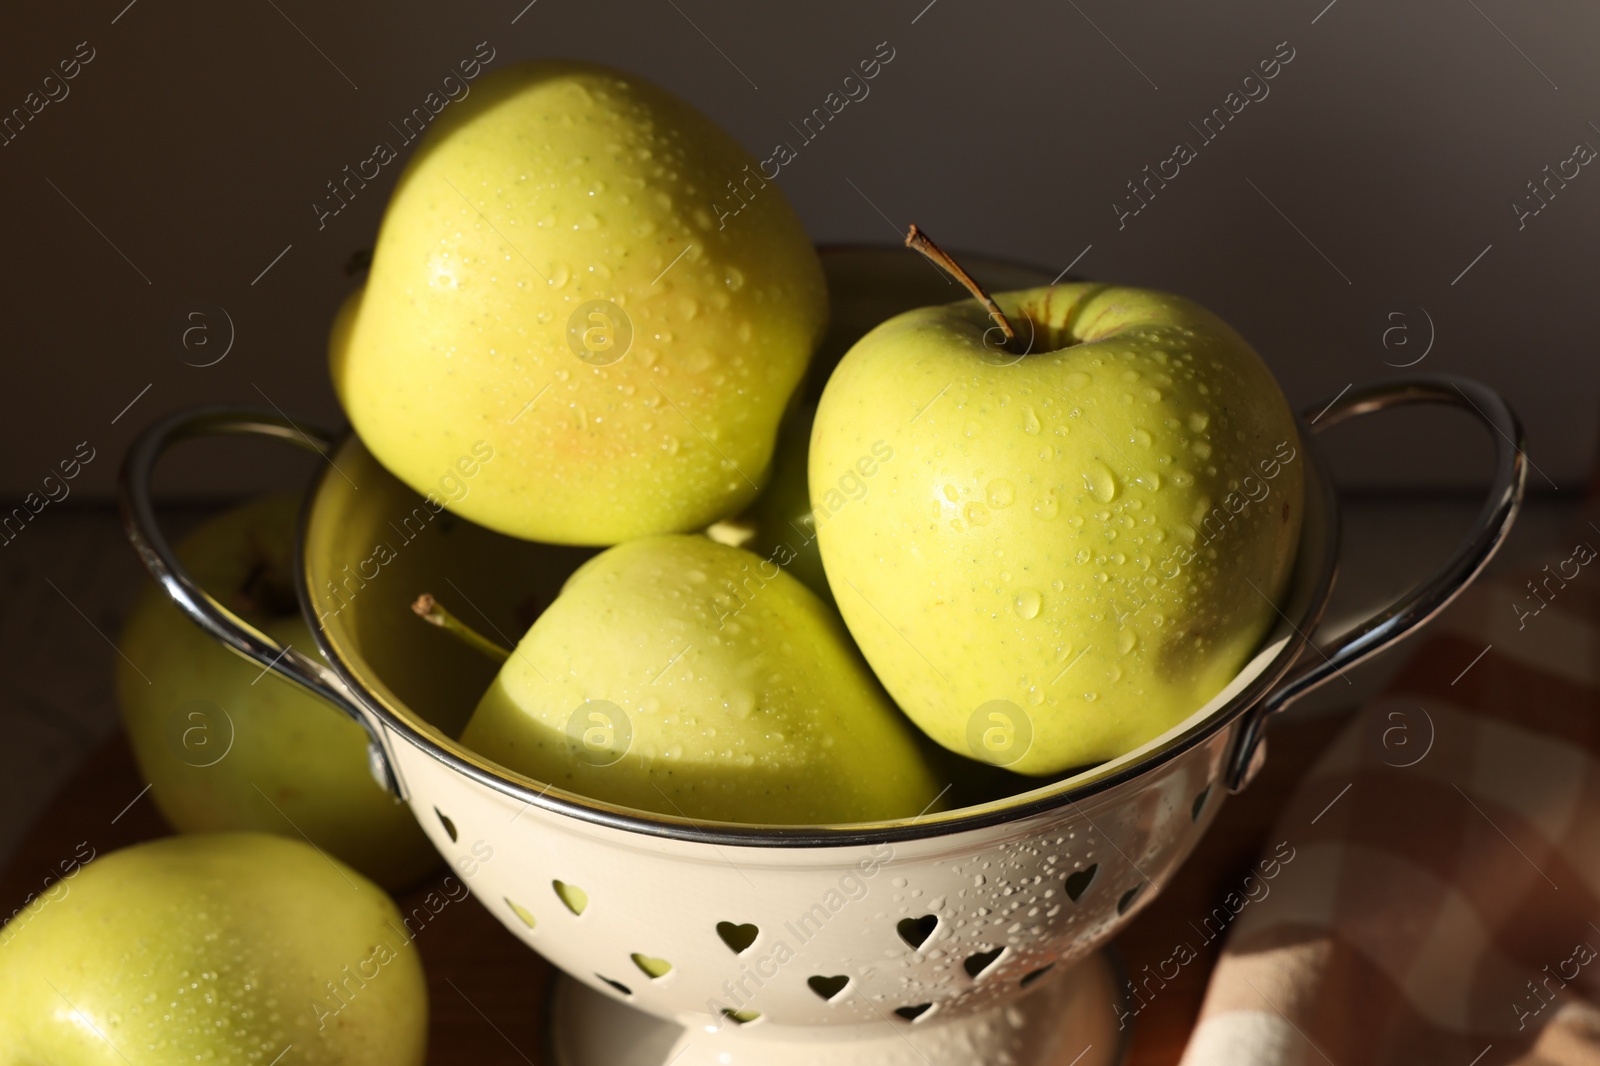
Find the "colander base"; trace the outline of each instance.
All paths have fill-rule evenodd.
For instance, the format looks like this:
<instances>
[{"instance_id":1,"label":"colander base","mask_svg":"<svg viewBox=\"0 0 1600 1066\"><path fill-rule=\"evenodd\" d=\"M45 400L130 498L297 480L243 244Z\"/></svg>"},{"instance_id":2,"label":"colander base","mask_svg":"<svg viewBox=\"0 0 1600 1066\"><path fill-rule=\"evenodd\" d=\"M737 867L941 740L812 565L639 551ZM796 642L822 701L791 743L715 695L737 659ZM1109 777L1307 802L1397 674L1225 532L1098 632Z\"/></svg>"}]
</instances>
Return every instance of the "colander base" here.
<instances>
[{"instance_id":1,"label":"colander base","mask_svg":"<svg viewBox=\"0 0 1600 1066\"><path fill-rule=\"evenodd\" d=\"M981 1013L946 1019L931 1015L911 1023L885 1011L883 1023L864 1027L799 1027L727 1022L719 1028L688 1028L637 1010L560 973L555 979L549 1005L549 1041L553 1066L972 1066L1001 1063L1011 1066L1110 1066L1121 1061L1128 1032L1118 1024L1120 998L1112 964L1104 951L1097 951L1064 973L1041 980L1031 994Z\"/></svg>"}]
</instances>

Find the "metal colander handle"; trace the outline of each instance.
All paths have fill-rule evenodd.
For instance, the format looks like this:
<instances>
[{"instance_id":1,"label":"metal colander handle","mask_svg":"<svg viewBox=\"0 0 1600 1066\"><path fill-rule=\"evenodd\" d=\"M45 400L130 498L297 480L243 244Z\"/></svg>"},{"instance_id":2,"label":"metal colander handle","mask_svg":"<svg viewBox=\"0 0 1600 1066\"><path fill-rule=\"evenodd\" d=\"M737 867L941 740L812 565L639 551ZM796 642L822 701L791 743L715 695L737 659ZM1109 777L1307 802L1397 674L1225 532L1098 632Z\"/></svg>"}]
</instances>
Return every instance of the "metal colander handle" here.
<instances>
[{"instance_id":1,"label":"metal colander handle","mask_svg":"<svg viewBox=\"0 0 1600 1066\"><path fill-rule=\"evenodd\" d=\"M1507 537L1521 504L1527 476L1523 431L1519 419L1498 392L1480 383L1451 375L1426 375L1350 388L1307 412L1312 433L1317 434L1354 417L1390 408L1416 404L1453 406L1471 412L1491 430L1495 451L1495 470L1488 497L1467 537L1450 560L1426 582L1361 624L1316 648L1316 655L1302 658L1299 666L1244 720L1226 772L1229 789L1237 793L1246 787L1258 766L1266 720L1336 676L1404 639L1448 606L1485 567Z\"/></svg>"},{"instance_id":2,"label":"metal colander handle","mask_svg":"<svg viewBox=\"0 0 1600 1066\"><path fill-rule=\"evenodd\" d=\"M236 653L272 671L328 703L360 724L368 734L371 769L379 783L399 796L400 789L376 729L337 675L320 660L274 641L216 600L191 577L174 553L158 523L150 492L152 474L159 459L174 444L190 438L224 435L255 436L281 441L329 458L333 448L332 434L278 412L249 408L209 407L176 412L147 427L133 442L124 459L119 478L120 511L125 532L144 566L182 611L211 636Z\"/></svg>"}]
</instances>

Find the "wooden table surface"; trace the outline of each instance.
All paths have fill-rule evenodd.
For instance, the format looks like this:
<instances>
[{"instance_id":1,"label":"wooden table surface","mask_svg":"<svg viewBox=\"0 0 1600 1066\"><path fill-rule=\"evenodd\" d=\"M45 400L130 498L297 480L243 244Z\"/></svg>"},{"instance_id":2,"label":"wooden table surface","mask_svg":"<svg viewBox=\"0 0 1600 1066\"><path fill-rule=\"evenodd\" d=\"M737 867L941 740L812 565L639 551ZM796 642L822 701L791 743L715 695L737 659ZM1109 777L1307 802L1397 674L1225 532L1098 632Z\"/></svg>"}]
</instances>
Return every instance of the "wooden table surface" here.
<instances>
[{"instance_id":1,"label":"wooden table surface","mask_svg":"<svg viewBox=\"0 0 1600 1066\"><path fill-rule=\"evenodd\" d=\"M476 901L445 907L416 940L427 971L431 1011L429 1063L439 1066L543 1065L542 1005L552 968L503 929ZM1115 945L1130 973L1166 957L1189 935L1188 923L1210 912L1241 879L1259 856L1283 801L1306 768L1334 736L1344 716L1325 716L1302 723L1282 723L1271 732L1270 755L1258 779L1243 796L1229 798L1195 852L1170 885L1120 935ZM169 832L147 795L125 740L119 734L90 758L25 837L0 880L0 914L10 913L49 874L58 858L85 840L100 854ZM1208 945L1137 1017L1128 1066L1168 1066L1178 1061L1191 1030L1221 941ZM442 868L438 878L401 898L402 911L418 903L444 876Z\"/></svg>"}]
</instances>

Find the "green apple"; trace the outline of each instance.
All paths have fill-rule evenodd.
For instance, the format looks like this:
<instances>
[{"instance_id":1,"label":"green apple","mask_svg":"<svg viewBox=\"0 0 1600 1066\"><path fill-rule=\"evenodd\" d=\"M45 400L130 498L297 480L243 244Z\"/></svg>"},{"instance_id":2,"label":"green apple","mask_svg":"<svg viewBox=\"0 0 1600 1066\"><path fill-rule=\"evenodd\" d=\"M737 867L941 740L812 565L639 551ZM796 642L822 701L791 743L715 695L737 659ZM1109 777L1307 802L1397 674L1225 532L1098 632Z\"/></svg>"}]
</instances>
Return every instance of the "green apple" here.
<instances>
[{"instance_id":1,"label":"green apple","mask_svg":"<svg viewBox=\"0 0 1600 1066\"><path fill-rule=\"evenodd\" d=\"M167 838L119 850L94 861L33 902L0 932L0 1062L13 1066L125 1066L129 1063L274 1063L405 1066L425 1061L428 999L421 965L393 902L375 884L303 843L265 834L231 833Z\"/></svg>"},{"instance_id":2,"label":"green apple","mask_svg":"<svg viewBox=\"0 0 1600 1066\"><path fill-rule=\"evenodd\" d=\"M336 383L343 380L350 339L365 290L364 284L346 295L336 310L329 332L328 351L331 376Z\"/></svg>"},{"instance_id":3,"label":"green apple","mask_svg":"<svg viewBox=\"0 0 1600 1066\"><path fill-rule=\"evenodd\" d=\"M930 808L941 791L920 752L916 733L890 703L853 647L838 616L777 563L697 535L664 535L619 544L584 564L526 634L476 709L461 739L465 746L519 773L598 800L658 813L725 822L796 825L887 820L914 816Z\"/></svg>"},{"instance_id":4,"label":"green apple","mask_svg":"<svg viewBox=\"0 0 1600 1066\"><path fill-rule=\"evenodd\" d=\"M305 838L392 889L414 883L441 861L409 811L375 781L369 769L366 732L339 711L228 650L191 622L157 586L148 588L123 629L116 687L129 740L158 809L179 832L258 830ZM257 500L208 521L177 548L179 558L199 584L252 625L281 644L315 656L320 654L299 610L290 578L297 504L292 496Z\"/></svg>"},{"instance_id":5,"label":"green apple","mask_svg":"<svg viewBox=\"0 0 1600 1066\"><path fill-rule=\"evenodd\" d=\"M807 480L809 445L815 407L801 404L786 417L779 434L771 477L761 494L741 516L712 525L706 532L714 541L742 548L770 561L786 560L785 568L831 607L834 599L828 585L818 546Z\"/></svg>"},{"instance_id":6,"label":"green apple","mask_svg":"<svg viewBox=\"0 0 1600 1066\"><path fill-rule=\"evenodd\" d=\"M1066 284L997 296L1028 352L1017 356L1000 345L1000 331L978 300L912 311L881 324L847 353L826 386L812 432L810 482L821 554L841 612L865 656L900 707L941 746L1039 776L1115 757L1156 736L1197 710L1236 675L1272 623L1291 570L1302 515L1303 467L1293 415L1268 369L1238 333L1200 306L1163 293L1090 284ZM856 499L832 487L883 438L893 449Z\"/></svg>"},{"instance_id":7,"label":"green apple","mask_svg":"<svg viewBox=\"0 0 1600 1066\"><path fill-rule=\"evenodd\" d=\"M518 537L568 544L604 545L655 533L698 529L744 508L766 476L780 417L826 324L827 297L820 262L785 197L734 139L686 103L639 78L584 63L541 61L489 74L436 121L398 182L379 234L366 287L333 359L334 384L356 431L378 460L418 491L425 491L480 439L500 456L452 509L481 525Z\"/></svg>"}]
</instances>

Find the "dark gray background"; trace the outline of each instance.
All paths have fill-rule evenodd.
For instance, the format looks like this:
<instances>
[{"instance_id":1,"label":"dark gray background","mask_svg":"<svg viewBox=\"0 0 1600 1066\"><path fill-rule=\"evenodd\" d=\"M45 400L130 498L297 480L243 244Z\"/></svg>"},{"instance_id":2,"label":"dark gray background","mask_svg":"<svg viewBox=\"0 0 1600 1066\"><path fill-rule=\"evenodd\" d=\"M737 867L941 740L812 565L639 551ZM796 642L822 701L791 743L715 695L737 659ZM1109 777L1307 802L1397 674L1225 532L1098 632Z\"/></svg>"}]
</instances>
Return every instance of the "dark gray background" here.
<instances>
[{"instance_id":1,"label":"dark gray background","mask_svg":"<svg viewBox=\"0 0 1600 1066\"><path fill-rule=\"evenodd\" d=\"M1535 489L1576 489L1594 449L1600 382L1592 326L1600 168L1586 168L1519 232L1511 200L1583 140L1600 147L1599 7L1569 1L1531 5L1492 0L1037 4L954 0L774 5L692 0L312 4L306 0L134 0L20 8L5 20L0 113L21 103L84 40L96 57L14 142L0 148L0 196L8 206L3 276L8 443L0 452L0 497L20 496L85 439L98 456L73 487L81 500L108 493L125 442L157 414L195 402L270 402L329 423L339 420L323 364L326 323L349 281L341 269L353 250L371 244L397 164L319 232L312 203L483 40L498 52L491 69L543 55L587 57L640 73L691 100L762 156L885 40L896 58L778 179L818 242L892 241L913 220L950 245L1188 294L1230 319L1262 352L1300 407L1428 353L1416 369L1472 374L1506 391L1528 423ZM1484 449L1463 419L1406 412L1349 432L1339 447L1344 478L1366 488L1463 485L1482 478ZM274 465L221 448L179 457L163 484L184 496L231 492L256 483ZM1286 40L1296 56L1215 142L1203 147L1191 128ZM1200 156L1120 231L1112 204L1181 139ZM205 310L211 348L181 347L179 318ZM226 342L231 317L235 343L222 363L197 369Z\"/></svg>"}]
</instances>

